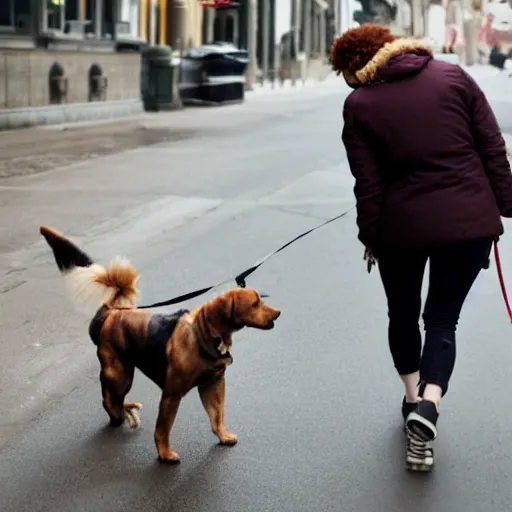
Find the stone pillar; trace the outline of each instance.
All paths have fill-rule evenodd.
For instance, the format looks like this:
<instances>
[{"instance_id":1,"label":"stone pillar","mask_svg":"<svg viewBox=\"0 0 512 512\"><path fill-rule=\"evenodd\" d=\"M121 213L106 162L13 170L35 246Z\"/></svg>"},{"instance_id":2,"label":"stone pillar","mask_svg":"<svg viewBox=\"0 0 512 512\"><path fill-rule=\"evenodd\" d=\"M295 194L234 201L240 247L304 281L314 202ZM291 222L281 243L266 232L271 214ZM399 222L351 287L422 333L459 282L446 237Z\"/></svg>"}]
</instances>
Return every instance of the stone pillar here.
<instances>
[{"instance_id":1,"label":"stone pillar","mask_svg":"<svg viewBox=\"0 0 512 512\"><path fill-rule=\"evenodd\" d=\"M272 79L274 83L275 78L276 64L276 25L276 2L279 0L270 0L269 3L269 67L273 72L273 77Z\"/></svg>"},{"instance_id":2,"label":"stone pillar","mask_svg":"<svg viewBox=\"0 0 512 512\"><path fill-rule=\"evenodd\" d=\"M185 0L169 0L168 19L167 17L168 27L168 43L172 46L173 50L181 50L186 48L188 43L188 29L187 24L188 6Z\"/></svg>"},{"instance_id":3,"label":"stone pillar","mask_svg":"<svg viewBox=\"0 0 512 512\"><path fill-rule=\"evenodd\" d=\"M294 32L294 36L295 54L297 54L300 48L300 42L302 21L301 10L301 0L293 0L292 18L292 22L291 26L292 26Z\"/></svg>"},{"instance_id":4,"label":"stone pillar","mask_svg":"<svg viewBox=\"0 0 512 512\"><path fill-rule=\"evenodd\" d=\"M268 79L269 63L269 49L270 27L270 10L269 8L270 0L261 0L262 5L261 14L261 18L262 48L261 65L263 77L263 81L264 80Z\"/></svg>"},{"instance_id":5,"label":"stone pillar","mask_svg":"<svg viewBox=\"0 0 512 512\"><path fill-rule=\"evenodd\" d=\"M317 10L316 5L314 2L311 7L311 12L309 26L310 24L310 47L311 53L310 57L316 54L317 48L318 25Z\"/></svg>"},{"instance_id":6,"label":"stone pillar","mask_svg":"<svg viewBox=\"0 0 512 512\"><path fill-rule=\"evenodd\" d=\"M301 0L293 0L292 16L293 22L292 21L293 35L293 47L292 52L295 57L294 61L290 63L291 69L291 77L292 85L295 86L297 78L299 77L299 65L298 56L300 49L300 42L302 21L301 10Z\"/></svg>"},{"instance_id":7,"label":"stone pillar","mask_svg":"<svg viewBox=\"0 0 512 512\"><path fill-rule=\"evenodd\" d=\"M333 37L337 37L338 34L341 28L341 5L343 0L335 0L334 3L334 32ZM329 42L329 47L331 43L332 42Z\"/></svg>"},{"instance_id":8,"label":"stone pillar","mask_svg":"<svg viewBox=\"0 0 512 512\"><path fill-rule=\"evenodd\" d=\"M247 0L249 4L248 19L248 51L249 61L246 76L246 89L252 91L257 69L257 55L256 51L257 43L257 13L258 11L257 0Z\"/></svg>"},{"instance_id":9,"label":"stone pillar","mask_svg":"<svg viewBox=\"0 0 512 512\"><path fill-rule=\"evenodd\" d=\"M215 14L216 12L214 8L204 8L203 21L203 28L202 39L203 39L202 43L205 44L213 41L214 37L214 26Z\"/></svg>"},{"instance_id":10,"label":"stone pillar","mask_svg":"<svg viewBox=\"0 0 512 512\"><path fill-rule=\"evenodd\" d=\"M412 20L412 36L417 37L424 37L423 4L422 0L411 0Z\"/></svg>"},{"instance_id":11,"label":"stone pillar","mask_svg":"<svg viewBox=\"0 0 512 512\"><path fill-rule=\"evenodd\" d=\"M319 37L320 38L319 45L320 57L323 63L326 57L326 46L327 40L326 42L327 34L327 18L326 11L322 9L319 13L319 22L320 28Z\"/></svg>"},{"instance_id":12,"label":"stone pillar","mask_svg":"<svg viewBox=\"0 0 512 512\"><path fill-rule=\"evenodd\" d=\"M103 13L104 6L103 5L103 0L96 0L95 19L95 32L96 38L101 39L102 35Z\"/></svg>"},{"instance_id":13,"label":"stone pillar","mask_svg":"<svg viewBox=\"0 0 512 512\"><path fill-rule=\"evenodd\" d=\"M304 10L303 24L304 26L303 36L304 44L304 49L306 64L308 63L311 56L311 39L312 11L311 4L312 0L303 0Z\"/></svg>"},{"instance_id":14,"label":"stone pillar","mask_svg":"<svg viewBox=\"0 0 512 512\"><path fill-rule=\"evenodd\" d=\"M216 10L211 8L207 8L209 9L206 9L207 15L208 25L208 30L207 34L208 42L212 42L214 39L214 27L216 12Z\"/></svg>"},{"instance_id":15,"label":"stone pillar","mask_svg":"<svg viewBox=\"0 0 512 512\"><path fill-rule=\"evenodd\" d=\"M149 45L156 45L156 11L157 5L156 0L150 0L149 13Z\"/></svg>"},{"instance_id":16,"label":"stone pillar","mask_svg":"<svg viewBox=\"0 0 512 512\"><path fill-rule=\"evenodd\" d=\"M482 22L482 16L481 12L482 8L482 2L479 0L472 0L471 2L467 1L465 7L466 14L463 27L464 33L465 49L464 53L465 59L465 64L469 66L473 65L478 62L478 36Z\"/></svg>"}]
</instances>

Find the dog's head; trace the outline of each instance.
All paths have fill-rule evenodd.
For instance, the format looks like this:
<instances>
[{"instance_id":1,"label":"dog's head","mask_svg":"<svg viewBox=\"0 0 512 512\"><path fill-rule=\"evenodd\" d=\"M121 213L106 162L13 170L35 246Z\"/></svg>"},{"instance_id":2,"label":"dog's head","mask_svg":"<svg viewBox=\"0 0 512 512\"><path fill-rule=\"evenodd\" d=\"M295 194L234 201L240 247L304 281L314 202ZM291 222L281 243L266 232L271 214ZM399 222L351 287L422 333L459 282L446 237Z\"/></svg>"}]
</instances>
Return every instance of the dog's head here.
<instances>
[{"instance_id":1,"label":"dog's head","mask_svg":"<svg viewBox=\"0 0 512 512\"><path fill-rule=\"evenodd\" d=\"M253 289L238 288L227 292L222 296L224 299L224 312L228 321L232 322L237 329L247 327L268 330L273 328L275 321L281 314L280 310L274 308L264 303L257 291Z\"/></svg>"},{"instance_id":2,"label":"dog's head","mask_svg":"<svg viewBox=\"0 0 512 512\"><path fill-rule=\"evenodd\" d=\"M282 313L277 309L273 308L264 303L256 290L252 289L237 288L229 291L215 298L208 304L206 316L211 327L216 332L224 338L229 337L230 334L245 327L249 327L266 330L273 329L275 321Z\"/></svg>"}]
</instances>

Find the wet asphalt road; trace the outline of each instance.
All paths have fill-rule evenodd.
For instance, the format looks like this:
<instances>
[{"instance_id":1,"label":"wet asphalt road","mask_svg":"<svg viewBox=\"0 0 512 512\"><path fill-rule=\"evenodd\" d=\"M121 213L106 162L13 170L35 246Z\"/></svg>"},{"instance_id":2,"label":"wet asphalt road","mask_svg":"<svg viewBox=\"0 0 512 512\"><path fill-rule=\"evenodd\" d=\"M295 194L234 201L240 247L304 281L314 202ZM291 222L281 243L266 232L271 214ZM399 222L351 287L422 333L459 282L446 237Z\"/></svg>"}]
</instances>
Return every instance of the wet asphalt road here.
<instances>
[{"instance_id":1,"label":"wet asphalt road","mask_svg":"<svg viewBox=\"0 0 512 512\"><path fill-rule=\"evenodd\" d=\"M339 138L343 93L334 82L307 91L260 97L242 106L193 113L189 121L202 129L222 122L226 131L201 132L194 140L139 149L28 178L0 181L0 268L2 272L0 370L2 413L0 420L0 512L240 511L320 512L505 512L512 497L512 434L509 383L512 370L512 331L503 308L494 266L480 277L470 296L459 328L458 360L450 393L443 403L436 448L437 466L431 475L410 475L403 468L404 444L400 413L401 389L387 352L385 299L376 274L367 275L356 233L354 213L316 232L267 262L248 282L271 297L266 300L283 311L274 331L244 331L235 338L234 363L227 375L227 426L241 437L236 448L218 447L195 390L183 400L171 439L183 462L178 467L158 464L152 436L160 392L139 373L129 398L143 402L141 429L110 429L102 407L94 349L86 335L87 319L72 309L48 250L38 238L37 227L45 222L68 234L102 262L119 253L128 255L142 273L143 301L164 299L233 276L295 235L352 206L353 185ZM501 250L506 274L512 278L512 239L504 237ZM155 124L174 118L160 117ZM185 304L190 308L203 299Z\"/></svg>"}]
</instances>

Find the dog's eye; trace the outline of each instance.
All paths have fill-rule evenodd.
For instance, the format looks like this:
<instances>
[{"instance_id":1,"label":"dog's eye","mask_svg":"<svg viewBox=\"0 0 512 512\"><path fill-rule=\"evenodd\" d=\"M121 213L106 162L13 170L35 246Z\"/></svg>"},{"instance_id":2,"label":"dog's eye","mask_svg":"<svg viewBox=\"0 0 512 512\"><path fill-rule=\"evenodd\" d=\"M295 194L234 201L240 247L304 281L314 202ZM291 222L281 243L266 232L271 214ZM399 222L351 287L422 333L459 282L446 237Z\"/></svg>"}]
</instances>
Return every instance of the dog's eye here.
<instances>
[{"instance_id":1,"label":"dog's eye","mask_svg":"<svg viewBox=\"0 0 512 512\"><path fill-rule=\"evenodd\" d=\"M255 302L250 306L254 308L255 308L259 306L260 302L259 300Z\"/></svg>"}]
</instances>

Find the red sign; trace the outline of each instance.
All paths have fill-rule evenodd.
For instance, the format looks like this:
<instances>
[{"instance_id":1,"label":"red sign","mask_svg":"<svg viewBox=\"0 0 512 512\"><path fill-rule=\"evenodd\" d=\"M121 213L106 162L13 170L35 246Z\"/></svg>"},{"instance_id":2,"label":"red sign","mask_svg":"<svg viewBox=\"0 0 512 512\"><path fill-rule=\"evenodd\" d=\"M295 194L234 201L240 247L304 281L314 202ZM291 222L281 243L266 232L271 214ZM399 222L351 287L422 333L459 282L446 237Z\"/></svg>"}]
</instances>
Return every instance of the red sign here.
<instances>
[{"instance_id":1,"label":"red sign","mask_svg":"<svg viewBox=\"0 0 512 512\"><path fill-rule=\"evenodd\" d=\"M223 7L231 5L231 0L199 0L202 6L212 8Z\"/></svg>"}]
</instances>

